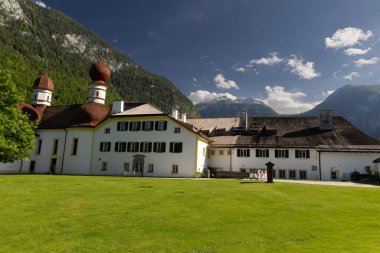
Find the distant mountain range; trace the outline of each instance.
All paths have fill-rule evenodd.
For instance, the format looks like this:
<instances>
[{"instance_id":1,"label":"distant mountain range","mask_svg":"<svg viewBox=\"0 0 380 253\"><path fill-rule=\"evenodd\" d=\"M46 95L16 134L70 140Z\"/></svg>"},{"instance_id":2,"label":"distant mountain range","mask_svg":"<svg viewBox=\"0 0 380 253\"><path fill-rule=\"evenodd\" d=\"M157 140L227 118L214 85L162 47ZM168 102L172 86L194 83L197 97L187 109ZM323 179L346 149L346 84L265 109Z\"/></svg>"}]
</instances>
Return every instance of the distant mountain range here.
<instances>
[{"instance_id":1,"label":"distant mountain range","mask_svg":"<svg viewBox=\"0 0 380 253\"><path fill-rule=\"evenodd\" d=\"M175 107L193 117L198 115L191 101L178 90L173 83L164 77L149 72L136 64L126 55L114 48L105 40L67 16L55 10L42 7L29 0L0 0L0 69L9 70L19 89L25 91L25 100L30 101L33 81L41 74L47 71L54 81L55 87L53 104L64 104L85 103L88 90L88 69L93 62L103 60L110 66L112 73L107 92L107 102L117 99L122 99L129 102L150 102L165 112L169 112Z\"/></svg>"},{"instance_id":2,"label":"distant mountain range","mask_svg":"<svg viewBox=\"0 0 380 253\"><path fill-rule=\"evenodd\" d=\"M344 117L357 127L369 135L375 137L380 137L380 85L347 85L336 90L335 92L325 99L325 101L318 105L310 111L305 113L307 115L317 115L319 110L326 109L330 109L333 111L333 115L340 115Z\"/></svg>"},{"instance_id":3,"label":"distant mountain range","mask_svg":"<svg viewBox=\"0 0 380 253\"><path fill-rule=\"evenodd\" d=\"M305 115L314 116L318 115L318 111L324 109L332 110L333 115L340 115L344 117L361 130L371 136L378 138L380 137L380 85L363 85L359 86L355 85L347 85L338 89L321 103L311 110L303 114ZM226 98L222 98L206 103L200 103L196 105L196 108L202 117L220 117L239 116L241 112L247 110L250 116L275 116L280 115L271 108L260 101L252 98L232 100Z\"/></svg>"},{"instance_id":4,"label":"distant mountain range","mask_svg":"<svg viewBox=\"0 0 380 253\"><path fill-rule=\"evenodd\" d=\"M210 102L197 104L196 107L197 110L202 117L227 117L238 116L244 111L248 111L249 116L276 116L279 114L271 108L260 101L252 98L244 99L239 99L233 100L226 98L220 98L222 99L217 99Z\"/></svg>"}]
</instances>

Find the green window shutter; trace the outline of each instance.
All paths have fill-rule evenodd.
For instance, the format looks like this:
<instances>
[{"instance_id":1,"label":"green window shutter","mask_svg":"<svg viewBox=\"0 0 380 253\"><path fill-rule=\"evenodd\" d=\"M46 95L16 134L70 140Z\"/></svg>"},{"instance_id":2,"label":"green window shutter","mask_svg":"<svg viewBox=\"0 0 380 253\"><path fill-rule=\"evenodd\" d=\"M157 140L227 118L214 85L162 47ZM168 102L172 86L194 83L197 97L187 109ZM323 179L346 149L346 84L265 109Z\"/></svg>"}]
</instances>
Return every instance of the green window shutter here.
<instances>
[{"instance_id":1,"label":"green window shutter","mask_svg":"<svg viewBox=\"0 0 380 253\"><path fill-rule=\"evenodd\" d=\"M247 149L247 157L250 157L250 149Z\"/></svg>"},{"instance_id":2,"label":"green window shutter","mask_svg":"<svg viewBox=\"0 0 380 253\"><path fill-rule=\"evenodd\" d=\"M152 152L152 142L149 142L148 147L148 152Z\"/></svg>"},{"instance_id":3,"label":"green window shutter","mask_svg":"<svg viewBox=\"0 0 380 253\"><path fill-rule=\"evenodd\" d=\"M266 149L266 156L268 159L269 155L269 149Z\"/></svg>"},{"instance_id":4,"label":"green window shutter","mask_svg":"<svg viewBox=\"0 0 380 253\"><path fill-rule=\"evenodd\" d=\"M159 122L157 121L155 121L155 130L157 131L158 130L158 126Z\"/></svg>"},{"instance_id":5,"label":"green window shutter","mask_svg":"<svg viewBox=\"0 0 380 253\"><path fill-rule=\"evenodd\" d=\"M256 157L259 157L259 149L256 149Z\"/></svg>"},{"instance_id":6,"label":"green window shutter","mask_svg":"<svg viewBox=\"0 0 380 253\"><path fill-rule=\"evenodd\" d=\"M166 152L166 143L164 142L165 143L161 143L163 144L162 147L162 152Z\"/></svg>"},{"instance_id":7,"label":"green window shutter","mask_svg":"<svg viewBox=\"0 0 380 253\"><path fill-rule=\"evenodd\" d=\"M310 151L308 150L306 150L306 158L310 158Z\"/></svg>"},{"instance_id":8,"label":"green window shutter","mask_svg":"<svg viewBox=\"0 0 380 253\"><path fill-rule=\"evenodd\" d=\"M299 158L299 150L295 150L295 158Z\"/></svg>"},{"instance_id":9,"label":"green window shutter","mask_svg":"<svg viewBox=\"0 0 380 253\"><path fill-rule=\"evenodd\" d=\"M275 158L278 158L278 150L276 148L275 153Z\"/></svg>"},{"instance_id":10,"label":"green window shutter","mask_svg":"<svg viewBox=\"0 0 380 253\"><path fill-rule=\"evenodd\" d=\"M170 142L170 152L173 152L174 147L174 143L172 142Z\"/></svg>"},{"instance_id":11,"label":"green window shutter","mask_svg":"<svg viewBox=\"0 0 380 253\"><path fill-rule=\"evenodd\" d=\"M134 122L130 122L129 125L129 131L132 131L133 123Z\"/></svg>"},{"instance_id":12,"label":"green window shutter","mask_svg":"<svg viewBox=\"0 0 380 253\"><path fill-rule=\"evenodd\" d=\"M157 152L157 142L154 142L153 147L153 151L156 152Z\"/></svg>"},{"instance_id":13,"label":"green window shutter","mask_svg":"<svg viewBox=\"0 0 380 253\"><path fill-rule=\"evenodd\" d=\"M142 123L142 130L145 130L146 122L144 120Z\"/></svg>"},{"instance_id":14,"label":"green window shutter","mask_svg":"<svg viewBox=\"0 0 380 253\"><path fill-rule=\"evenodd\" d=\"M241 155L241 150L239 149L237 149L237 157L240 157Z\"/></svg>"},{"instance_id":15,"label":"green window shutter","mask_svg":"<svg viewBox=\"0 0 380 253\"><path fill-rule=\"evenodd\" d=\"M289 158L289 150L285 150L285 157L288 158Z\"/></svg>"},{"instance_id":16,"label":"green window shutter","mask_svg":"<svg viewBox=\"0 0 380 253\"><path fill-rule=\"evenodd\" d=\"M103 149L103 147L104 143L102 141L100 144L100 151L104 150Z\"/></svg>"},{"instance_id":17,"label":"green window shutter","mask_svg":"<svg viewBox=\"0 0 380 253\"><path fill-rule=\"evenodd\" d=\"M164 121L164 130L167 130L167 121Z\"/></svg>"},{"instance_id":18,"label":"green window shutter","mask_svg":"<svg viewBox=\"0 0 380 253\"><path fill-rule=\"evenodd\" d=\"M178 153L182 153L182 143L178 143L177 146L178 144Z\"/></svg>"},{"instance_id":19,"label":"green window shutter","mask_svg":"<svg viewBox=\"0 0 380 253\"><path fill-rule=\"evenodd\" d=\"M131 142L128 142L127 145L127 151L130 152L131 150Z\"/></svg>"},{"instance_id":20,"label":"green window shutter","mask_svg":"<svg viewBox=\"0 0 380 253\"><path fill-rule=\"evenodd\" d=\"M141 122L138 122L137 125L137 131L140 131L141 127Z\"/></svg>"},{"instance_id":21,"label":"green window shutter","mask_svg":"<svg viewBox=\"0 0 380 253\"><path fill-rule=\"evenodd\" d=\"M143 150L144 148L144 144L142 141L140 144L140 152L141 152L145 151Z\"/></svg>"}]
</instances>

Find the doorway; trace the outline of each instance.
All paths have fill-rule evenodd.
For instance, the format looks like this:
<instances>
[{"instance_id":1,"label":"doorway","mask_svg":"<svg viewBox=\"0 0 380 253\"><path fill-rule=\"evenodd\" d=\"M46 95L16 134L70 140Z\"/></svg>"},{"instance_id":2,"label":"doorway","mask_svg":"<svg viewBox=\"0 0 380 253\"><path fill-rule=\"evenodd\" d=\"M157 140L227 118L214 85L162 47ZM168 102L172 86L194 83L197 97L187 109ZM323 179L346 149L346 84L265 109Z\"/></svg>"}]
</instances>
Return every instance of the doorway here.
<instances>
[{"instance_id":1,"label":"doorway","mask_svg":"<svg viewBox=\"0 0 380 253\"><path fill-rule=\"evenodd\" d=\"M35 168L35 163L37 163L33 160L31 161L30 162L29 173L32 174L34 174Z\"/></svg>"},{"instance_id":2,"label":"doorway","mask_svg":"<svg viewBox=\"0 0 380 253\"><path fill-rule=\"evenodd\" d=\"M144 175L144 160L145 156L143 155L135 155L134 157L132 169L132 175L135 176L143 177Z\"/></svg>"},{"instance_id":3,"label":"doorway","mask_svg":"<svg viewBox=\"0 0 380 253\"><path fill-rule=\"evenodd\" d=\"M56 168L57 160L56 158L52 158L51 160L50 173L51 174L55 174Z\"/></svg>"}]
</instances>

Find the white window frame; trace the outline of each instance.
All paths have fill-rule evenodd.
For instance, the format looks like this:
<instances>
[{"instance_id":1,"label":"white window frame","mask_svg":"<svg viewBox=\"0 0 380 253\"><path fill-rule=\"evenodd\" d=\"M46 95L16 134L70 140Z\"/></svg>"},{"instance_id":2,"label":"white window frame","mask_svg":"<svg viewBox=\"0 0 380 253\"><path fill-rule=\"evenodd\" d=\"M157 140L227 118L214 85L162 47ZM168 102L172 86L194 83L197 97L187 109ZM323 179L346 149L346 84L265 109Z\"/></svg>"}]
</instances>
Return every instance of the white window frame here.
<instances>
[{"instance_id":1,"label":"white window frame","mask_svg":"<svg viewBox=\"0 0 380 253\"><path fill-rule=\"evenodd\" d=\"M125 142L115 142L115 152L124 152L126 151L127 143Z\"/></svg>"},{"instance_id":2,"label":"white window frame","mask_svg":"<svg viewBox=\"0 0 380 253\"><path fill-rule=\"evenodd\" d=\"M110 152L111 150L111 142L107 141L102 141L104 142L100 142L100 152Z\"/></svg>"},{"instance_id":3,"label":"white window frame","mask_svg":"<svg viewBox=\"0 0 380 253\"><path fill-rule=\"evenodd\" d=\"M108 167L108 162L107 161L103 161L101 165L101 171L107 171Z\"/></svg>"},{"instance_id":4,"label":"white window frame","mask_svg":"<svg viewBox=\"0 0 380 253\"><path fill-rule=\"evenodd\" d=\"M179 127L175 127L174 129L174 133L181 133L181 128Z\"/></svg>"},{"instance_id":5,"label":"white window frame","mask_svg":"<svg viewBox=\"0 0 380 253\"><path fill-rule=\"evenodd\" d=\"M289 179L297 179L297 171L293 169L291 169L288 171L288 175Z\"/></svg>"},{"instance_id":6,"label":"white window frame","mask_svg":"<svg viewBox=\"0 0 380 253\"><path fill-rule=\"evenodd\" d=\"M178 170L179 166L177 164L173 164L172 167L172 174L178 174Z\"/></svg>"},{"instance_id":7,"label":"white window frame","mask_svg":"<svg viewBox=\"0 0 380 253\"><path fill-rule=\"evenodd\" d=\"M154 173L154 164L150 163L152 164L148 164L148 171L146 172L150 173Z\"/></svg>"},{"instance_id":8,"label":"white window frame","mask_svg":"<svg viewBox=\"0 0 380 253\"><path fill-rule=\"evenodd\" d=\"M127 131L128 129L128 121L121 121L117 122L117 131Z\"/></svg>"}]
</instances>

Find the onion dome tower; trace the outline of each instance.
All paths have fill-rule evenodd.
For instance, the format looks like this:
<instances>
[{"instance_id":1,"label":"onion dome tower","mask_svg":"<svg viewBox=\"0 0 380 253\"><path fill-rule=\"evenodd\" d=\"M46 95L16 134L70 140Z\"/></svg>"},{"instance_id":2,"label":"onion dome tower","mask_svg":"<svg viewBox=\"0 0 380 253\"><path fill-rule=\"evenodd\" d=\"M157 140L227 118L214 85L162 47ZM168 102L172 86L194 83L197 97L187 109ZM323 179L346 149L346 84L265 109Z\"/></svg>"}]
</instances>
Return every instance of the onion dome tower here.
<instances>
[{"instance_id":1,"label":"onion dome tower","mask_svg":"<svg viewBox=\"0 0 380 253\"><path fill-rule=\"evenodd\" d=\"M41 105L44 106L50 106L51 104L51 100L54 89L54 84L51 78L46 74L44 74L36 79L33 86L33 92L32 105L37 106Z\"/></svg>"},{"instance_id":2,"label":"onion dome tower","mask_svg":"<svg viewBox=\"0 0 380 253\"><path fill-rule=\"evenodd\" d=\"M100 61L90 67L89 74L92 80L89 90L87 99L89 104L90 103L94 103L105 104L107 86L106 83L110 78L110 69L104 62Z\"/></svg>"}]
</instances>

